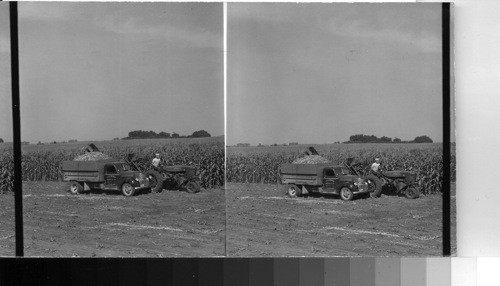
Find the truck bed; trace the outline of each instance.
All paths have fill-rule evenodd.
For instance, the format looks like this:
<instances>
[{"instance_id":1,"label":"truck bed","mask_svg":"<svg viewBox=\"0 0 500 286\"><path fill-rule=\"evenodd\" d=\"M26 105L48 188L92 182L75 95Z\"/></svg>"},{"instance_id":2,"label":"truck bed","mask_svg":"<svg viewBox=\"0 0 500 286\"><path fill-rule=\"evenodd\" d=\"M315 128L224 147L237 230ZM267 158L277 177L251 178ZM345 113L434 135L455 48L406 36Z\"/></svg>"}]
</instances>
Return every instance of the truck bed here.
<instances>
[{"instance_id":1,"label":"truck bed","mask_svg":"<svg viewBox=\"0 0 500 286\"><path fill-rule=\"evenodd\" d=\"M64 174L63 179L65 181L78 181L99 182L104 181L104 172L103 168L106 163L116 162L116 159L105 159L107 160L89 161L64 161L62 164L62 170Z\"/></svg>"},{"instance_id":2,"label":"truck bed","mask_svg":"<svg viewBox=\"0 0 500 286\"><path fill-rule=\"evenodd\" d=\"M332 165L327 163L325 164L283 164L280 169L281 179L283 184L311 185L318 186L322 185L323 170L325 166L330 166Z\"/></svg>"}]
</instances>

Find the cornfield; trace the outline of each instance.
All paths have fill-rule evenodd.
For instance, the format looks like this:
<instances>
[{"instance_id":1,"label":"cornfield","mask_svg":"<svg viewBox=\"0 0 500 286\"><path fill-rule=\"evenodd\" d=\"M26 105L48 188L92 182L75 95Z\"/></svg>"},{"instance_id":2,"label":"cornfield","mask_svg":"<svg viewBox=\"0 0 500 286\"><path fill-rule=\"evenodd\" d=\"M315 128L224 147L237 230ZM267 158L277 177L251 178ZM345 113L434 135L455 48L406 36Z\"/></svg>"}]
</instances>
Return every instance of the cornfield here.
<instances>
[{"instance_id":1,"label":"cornfield","mask_svg":"<svg viewBox=\"0 0 500 286\"><path fill-rule=\"evenodd\" d=\"M1 152L0 159L0 194L6 193L12 190L14 182L13 181L13 174L14 166L13 155L13 151L11 150L6 150Z\"/></svg>"},{"instance_id":2,"label":"cornfield","mask_svg":"<svg viewBox=\"0 0 500 286\"><path fill-rule=\"evenodd\" d=\"M123 160L128 154L133 153L136 164L145 170L150 170L151 161L156 153L160 153L163 165L189 165L197 168L201 185L205 188L210 188L223 186L224 182L224 143L215 141L199 142L184 142L178 141L165 143L156 141L153 141L142 144L112 143L100 145L96 143L99 147L101 152L109 156L118 160ZM62 175L61 166L63 161L72 160L84 154L81 144L73 147L55 148L36 150L36 146L30 146L35 148L22 154L22 181L62 181ZM13 168L12 151L9 155L4 151L0 161L0 175L6 170L10 172ZM12 185L5 185L5 191L11 189ZM2 181L2 190L4 190L4 182ZM8 180L13 180L11 175Z\"/></svg>"},{"instance_id":3,"label":"cornfield","mask_svg":"<svg viewBox=\"0 0 500 286\"><path fill-rule=\"evenodd\" d=\"M367 173L375 157L381 158L384 170L406 170L416 172L418 184L423 194L440 193L443 177L442 144L339 144L314 146L322 156L336 164L341 164L349 157L355 158L354 162L363 173ZM226 178L228 182L271 183L279 183L279 169L281 164L290 163L298 158L303 157L306 146L290 147L228 147L226 168L227 168ZM451 181L455 181L456 171L456 160L454 148L452 145L451 166Z\"/></svg>"}]
</instances>

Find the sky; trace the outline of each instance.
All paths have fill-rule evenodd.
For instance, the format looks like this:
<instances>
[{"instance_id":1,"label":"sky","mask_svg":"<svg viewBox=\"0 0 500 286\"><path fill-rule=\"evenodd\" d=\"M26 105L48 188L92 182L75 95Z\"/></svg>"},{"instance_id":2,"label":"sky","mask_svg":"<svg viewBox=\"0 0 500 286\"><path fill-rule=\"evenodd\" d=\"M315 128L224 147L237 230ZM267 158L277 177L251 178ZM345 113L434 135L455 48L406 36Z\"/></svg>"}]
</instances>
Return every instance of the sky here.
<instances>
[{"instance_id":1,"label":"sky","mask_svg":"<svg viewBox=\"0 0 500 286\"><path fill-rule=\"evenodd\" d=\"M350 135L361 134L413 140L416 136L427 135L436 142L442 141L442 92L441 13L440 4L355 4L229 3L227 46L228 52L227 75L227 144L232 145L239 143L264 144L297 142L302 143L328 143L348 141Z\"/></svg>"},{"instance_id":2,"label":"sky","mask_svg":"<svg viewBox=\"0 0 500 286\"><path fill-rule=\"evenodd\" d=\"M84 140L107 140L126 137L129 131L140 130L174 132L184 135L189 135L198 130L204 130L215 136L224 135L223 52L223 8L221 3L59 3L52 2L37 3L19 3L21 135L23 141L37 142L66 141L71 139ZM11 131L3 124L3 116L0 136L12 141ZM3 83L8 76L2 71L0 82L2 86L2 103L6 102ZM3 104L0 111L2 115L7 111L8 104ZM5 41L3 28L0 32L0 42ZM7 52L0 50L1 57Z\"/></svg>"},{"instance_id":3,"label":"sky","mask_svg":"<svg viewBox=\"0 0 500 286\"><path fill-rule=\"evenodd\" d=\"M0 2L0 138L6 141L12 141L13 133L12 126L13 128L12 113L11 88L10 44L9 15L9 6L8 2Z\"/></svg>"}]
</instances>

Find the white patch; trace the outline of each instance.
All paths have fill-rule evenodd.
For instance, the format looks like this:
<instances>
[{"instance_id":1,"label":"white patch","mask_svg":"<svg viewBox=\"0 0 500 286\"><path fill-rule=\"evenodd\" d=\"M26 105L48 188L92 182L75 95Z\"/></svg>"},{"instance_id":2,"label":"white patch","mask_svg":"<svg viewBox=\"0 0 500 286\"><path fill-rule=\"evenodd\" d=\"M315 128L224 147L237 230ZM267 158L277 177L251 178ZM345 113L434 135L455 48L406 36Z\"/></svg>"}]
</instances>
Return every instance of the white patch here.
<instances>
[{"instance_id":1,"label":"white patch","mask_svg":"<svg viewBox=\"0 0 500 286\"><path fill-rule=\"evenodd\" d=\"M423 241L433 240L442 236L439 235L435 236L423 236L401 235L392 233L376 231L372 231L355 229L338 227L324 227L318 232L324 232L329 230L333 230L342 231L347 233L362 234L380 235L384 236L401 238L406 239L411 239ZM310 230L306 231L302 230L298 230L296 231L303 232L315 232L318 230Z\"/></svg>"},{"instance_id":2,"label":"white patch","mask_svg":"<svg viewBox=\"0 0 500 286\"><path fill-rule=\"evenodd\" d=\"M175 228L172 228L164 226L159 226L141 225L137 225L122 223L109 223L105 225L112 226L119 226L136 229L152 229L159 230L178 231L180 232L183 231L183 230Z\"/></svg>"},{"instance_id":3,"label":"white patch","mask_svg":"<svg viewBox=\"0 0 500 286\"><path fill-rule=\"evenodd\" d=\"M248 199L255 200L286 200L291 201L296 203L311 204L318 203L335 204L339 204L344 202L337 200L322 199L300 198L279 197L274 196L272 197L257 197L259 198L247 196L242 196L244 197L237 197L242 200Z\"/></svg>"}]
</instances>

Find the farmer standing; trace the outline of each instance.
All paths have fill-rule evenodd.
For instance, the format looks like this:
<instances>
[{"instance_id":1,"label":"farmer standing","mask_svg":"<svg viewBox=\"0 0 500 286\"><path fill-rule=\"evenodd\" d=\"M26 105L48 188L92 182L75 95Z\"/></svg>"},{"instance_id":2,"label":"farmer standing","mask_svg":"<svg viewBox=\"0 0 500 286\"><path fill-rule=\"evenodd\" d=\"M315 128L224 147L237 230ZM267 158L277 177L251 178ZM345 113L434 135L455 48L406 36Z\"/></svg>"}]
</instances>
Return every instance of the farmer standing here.
<instances>
[{"instance_id":1,"label":"farmer standing","mask_svg":"<svg viewBox=\"0 0 500 286\"><path fill-rule=\"evenodd\" d=\"M153 157L152 164L155 169L159 167L161 159L160 160L160 155L161 154L157 153L156 152L155 157L154 159Z\"/></svg>"},{"instance_id":2,"label":"farmer standing","mask_svg":"<svg viewBox=\"0 0 500 286\"><path fill-rule=\"evenodd\" d=\"M371 165L371 172L376 175L378 175L380 166L380 160L379 158L375 158L375 162Z\"/></svg>"}]
</instances>

